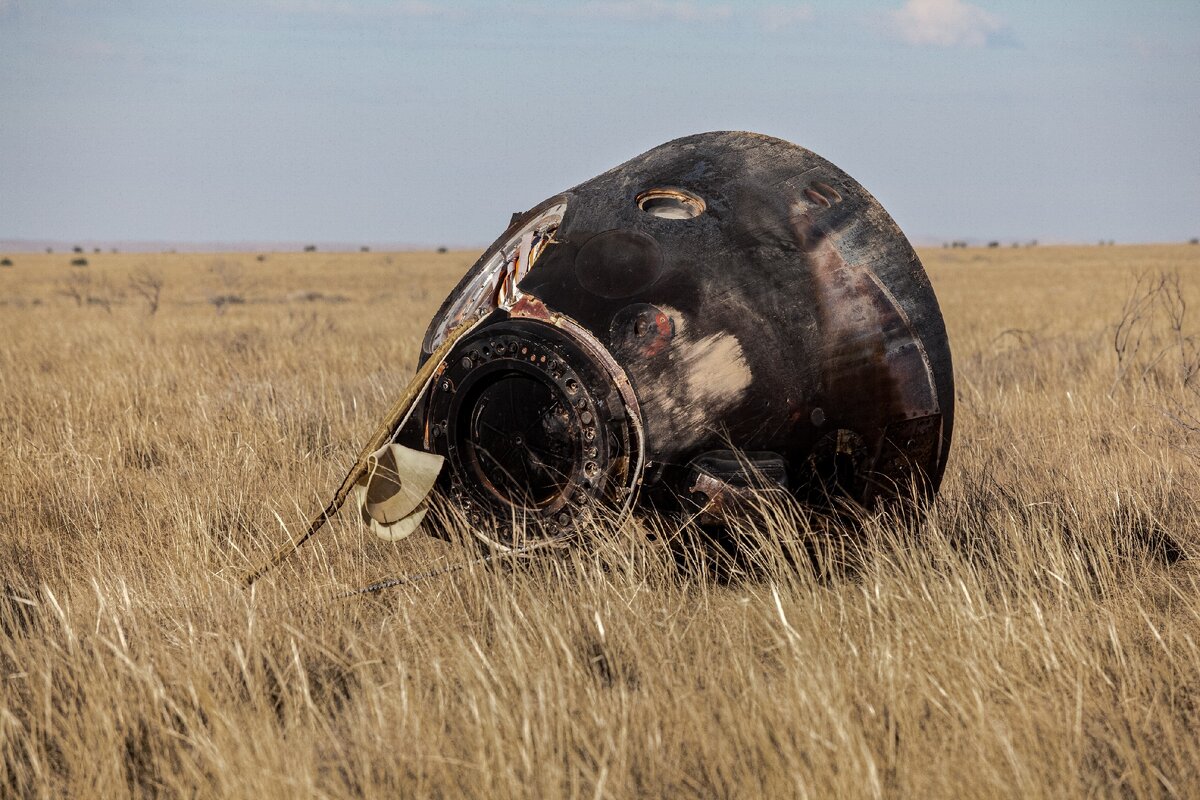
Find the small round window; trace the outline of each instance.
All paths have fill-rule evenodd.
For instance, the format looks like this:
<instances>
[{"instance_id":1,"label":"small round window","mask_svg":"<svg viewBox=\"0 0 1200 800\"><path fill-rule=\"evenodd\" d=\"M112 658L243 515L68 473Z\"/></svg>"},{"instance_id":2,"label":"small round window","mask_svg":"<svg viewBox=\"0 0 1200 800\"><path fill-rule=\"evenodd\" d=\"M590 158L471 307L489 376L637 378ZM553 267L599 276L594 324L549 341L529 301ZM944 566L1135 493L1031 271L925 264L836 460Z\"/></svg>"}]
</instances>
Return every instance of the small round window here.
<instances>
[{"instance_id":1,"label":"small round window","mask_svg":"<svg viewBox=\"0 0 1200 800\"><path fill-rule=\"evenodd\" d=\"M705 203L701 198L689 192L677 189L655 188L643 192L637 196L637 204L641 210L653 216L665 219L683 220L695 218L705 211Z\"/></svg>"}]
</instances>

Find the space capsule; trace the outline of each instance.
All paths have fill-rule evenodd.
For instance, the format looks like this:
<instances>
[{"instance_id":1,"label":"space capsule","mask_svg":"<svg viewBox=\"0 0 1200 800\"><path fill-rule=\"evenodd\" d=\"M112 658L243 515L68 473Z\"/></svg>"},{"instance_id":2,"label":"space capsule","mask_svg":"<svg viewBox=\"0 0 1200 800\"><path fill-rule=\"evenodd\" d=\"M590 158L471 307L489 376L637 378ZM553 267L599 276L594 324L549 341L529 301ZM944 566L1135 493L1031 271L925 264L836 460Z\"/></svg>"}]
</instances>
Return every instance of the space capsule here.
<instances>
[{"instance_id":1,"label":"space capsule","mask_svg":"<svg viewBox=\"0 0 1200 800\"><path fill-rule=\"evenodd\" d=\"M895 222L863 187L828 160L789 142L749 132L713 132L672 140L519 214L462 278L431 321L422 346L423 376L402 418L395 421L386 445L441 458L426 474L483 540L504 548L534 529L554 535L575 530L602 508L619 514L642 508L689 509L715 522L760 491L785 492L805 503L844 501L865 506L933 496L942 477L951 438L954 396L950 353L941 312L921 262ZM384 536L394 522L366 509L369 474L359 484L364 517Z\"/></svg>"}]
</instances>

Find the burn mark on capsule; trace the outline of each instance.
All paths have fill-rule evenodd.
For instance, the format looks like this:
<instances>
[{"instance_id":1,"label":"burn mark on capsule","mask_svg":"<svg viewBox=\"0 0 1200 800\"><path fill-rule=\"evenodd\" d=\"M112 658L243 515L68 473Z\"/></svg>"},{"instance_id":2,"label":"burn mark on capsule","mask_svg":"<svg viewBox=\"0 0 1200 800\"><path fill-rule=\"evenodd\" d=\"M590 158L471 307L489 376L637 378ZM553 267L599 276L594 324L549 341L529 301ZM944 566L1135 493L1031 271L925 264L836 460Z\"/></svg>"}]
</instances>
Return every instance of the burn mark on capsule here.
<instances>
[{"instance_id":1,"label":"burn mark on capsule","mask_svg":"<svg viewBox=\"0 0 1200 800\"><path fill-rule=\"evenodd\" d=\"M851 427L877 441L894 421L938 414L939 408L931 367L906 314L867 265L848 263L836 245L848 220L838 214L824 212L840 203L840 195L825 183L819 193L814 184L794 203L790 219L795 240L805 253L821 332L821 376L820 405L836 413L838 424Z\"/></svg>"},{"instance_id":2,"label":"burn mark on capsule","mask_svg":"<svg viewBox=\"0 0 1200 800\"><path fill-rule=\"evenodd\" d=\"M753 375L740 342L732 333L717 332L695 340L687 338L679 325L669 350L655 358L635 360L628 368L641 397L646 416L648 442L657 448L683 450L713 434L710 424L743 401L752 382Z\"/></svg>"}]
</instances>

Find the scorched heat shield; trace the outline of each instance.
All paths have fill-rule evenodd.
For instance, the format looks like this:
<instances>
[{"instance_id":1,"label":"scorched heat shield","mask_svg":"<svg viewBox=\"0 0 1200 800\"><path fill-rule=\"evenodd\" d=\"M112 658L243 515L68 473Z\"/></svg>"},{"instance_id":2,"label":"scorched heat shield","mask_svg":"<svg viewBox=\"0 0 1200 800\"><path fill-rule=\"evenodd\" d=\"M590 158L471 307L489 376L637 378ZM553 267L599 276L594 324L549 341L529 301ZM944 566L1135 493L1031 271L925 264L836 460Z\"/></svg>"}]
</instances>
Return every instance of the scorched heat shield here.
<instances>
[{"instance_id":1,"label":"scorched heat shield","mask_svg":"<svg viewBox=\"0 0 1200 800\"><path fill-rule=\"evenodd\" d=\"M513 530L570 531L600 507L622 511L641 505L724 514L754 490L788 491L805 502L825 504L835 497L868 505L930 495L940 482L950 441L953 407L951 360L941 313L921 263L901 231L874 198L842 170L812 152L784 141L750 133L718 131L671 141L521 213L461 280L429 325L421 357L429 376L391 435L396 445L444 457L436 482L482 538L500 546L513 544Z\"/></svg>"}]
</instances>

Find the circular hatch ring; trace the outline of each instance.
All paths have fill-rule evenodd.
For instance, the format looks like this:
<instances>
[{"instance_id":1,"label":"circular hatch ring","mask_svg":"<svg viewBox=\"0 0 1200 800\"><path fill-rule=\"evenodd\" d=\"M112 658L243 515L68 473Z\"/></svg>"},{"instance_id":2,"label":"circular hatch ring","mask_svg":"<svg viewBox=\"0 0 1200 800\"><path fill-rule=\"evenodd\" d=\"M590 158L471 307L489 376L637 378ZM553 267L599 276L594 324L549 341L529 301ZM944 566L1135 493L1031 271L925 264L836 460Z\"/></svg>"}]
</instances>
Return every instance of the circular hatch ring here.
<instances>
[{"instance_id":1,"label":"circular hatch ring","mask_svg":"<svg viewBox=\"0 0 1200 800\"><path fill-rule=\"evenodd\" d=\"M446 366L432 389L427 417L427 441L432 450L447 457L443 486L463 510L475 535L490 546L508 549L538 537L554 537L573 530L600 509L624 507L638 480L641 465L633 462L641 447L639 431L605 365L559 327L535 319L513 318L482 326L461 341L446 359Z\"/></svg>"}]
</instances>

